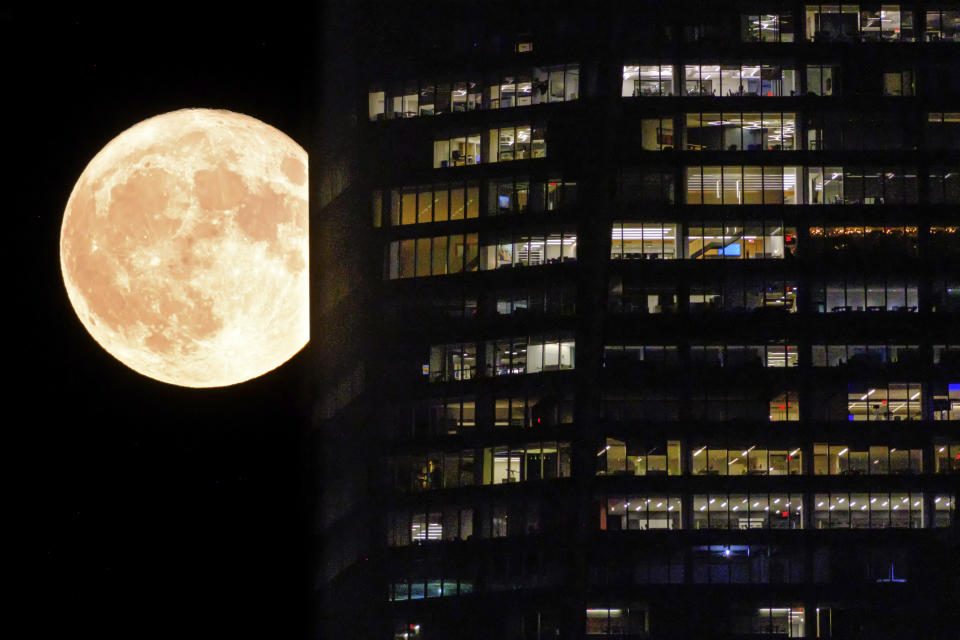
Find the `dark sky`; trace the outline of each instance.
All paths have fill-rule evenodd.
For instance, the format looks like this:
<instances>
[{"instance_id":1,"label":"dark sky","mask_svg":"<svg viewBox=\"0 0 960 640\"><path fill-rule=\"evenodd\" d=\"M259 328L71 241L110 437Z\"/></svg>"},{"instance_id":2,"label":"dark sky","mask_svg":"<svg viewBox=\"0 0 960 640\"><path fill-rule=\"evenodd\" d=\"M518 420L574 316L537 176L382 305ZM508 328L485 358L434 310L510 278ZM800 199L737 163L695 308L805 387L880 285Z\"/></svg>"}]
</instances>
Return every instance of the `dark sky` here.
<instances>
[{"instance_id":1,"label":"dark sky","mask_svg":"<svg viewBox=\"0 0 960 640\"><path fill-rule=\"evenodd\" d=\"M197 4L117 14L104 10L57 13L53 7L0 11L8 63L15 67L15 90L8 93L8 127L23 151L15 166L16 237L7 239L16 267L12 283L21 302L7 314L20 329L12 338L16 380L9 395L8 427L24 440L7 453L22 459L20 475L28 508L23 520L32 553L28 563L40 586L42 638L57 632L94 632L99 637L148 637L169 632L179 637L293 637L303 627L307 552L302 494L300 357L256 381L220 390L186 390L146 379L107 355L90 337L72 312L60 277L58 247L61 217L70 191L88 161L114 136L147 117L185 107L219 107L252 115L280 129L308 148L311 79L315 77L316 17L310 13L275 15L240 13L229 18L195 9ZM243 5L223 5L235 13Z\"/></svg>"}]
</instances>

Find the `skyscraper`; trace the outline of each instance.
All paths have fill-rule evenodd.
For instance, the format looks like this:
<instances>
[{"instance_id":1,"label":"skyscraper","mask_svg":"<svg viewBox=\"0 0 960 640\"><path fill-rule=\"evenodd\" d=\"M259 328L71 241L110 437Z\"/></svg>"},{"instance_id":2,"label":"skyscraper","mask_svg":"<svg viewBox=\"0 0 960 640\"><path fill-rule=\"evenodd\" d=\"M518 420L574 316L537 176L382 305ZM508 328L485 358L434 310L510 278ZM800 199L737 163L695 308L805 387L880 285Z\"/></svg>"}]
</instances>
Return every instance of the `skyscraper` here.
<instances>
[{"instance_id":1,"label":"skyscraper","mask_svg":"<svg viewBox=\"0 0 960 640\"><path fill-rule=\"evenodd\" d=\"M318 471L319 618L330 637L419 638L955 637L958 621L957 475L960 464L960 72L960 5L946 2L846 5L769 2L652 2L560 6L548 3L358 4L328 43L327 97L337 95L326 142L349 159L323 179L316 319L324 328L315 382Z\"/></svg>"}]
</instances>

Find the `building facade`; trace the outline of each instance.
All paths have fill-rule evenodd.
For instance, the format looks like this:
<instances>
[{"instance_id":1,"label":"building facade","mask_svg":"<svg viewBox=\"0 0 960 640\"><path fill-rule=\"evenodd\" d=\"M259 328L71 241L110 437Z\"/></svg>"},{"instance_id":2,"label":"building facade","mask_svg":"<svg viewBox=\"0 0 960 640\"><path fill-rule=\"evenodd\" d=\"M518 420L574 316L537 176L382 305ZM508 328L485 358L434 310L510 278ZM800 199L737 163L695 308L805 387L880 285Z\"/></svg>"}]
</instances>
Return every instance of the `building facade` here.
<instances>
[{"instance_id":1,"label":"building facade","mask_svg":"<svg viewBox=\"0 0 960 640\"><path fill-rule=\"evenodd\" d=\"M326 455L322 562L335 566L320 583L327 637L491 639L753 637L855 638L958 637L958 480L960 458L960 5L951 2L839 5L780 2L657 2L596 4L565 11L548 4L355 5L356 61L352 87L357 158L352 183L324 210L335 223L321 259L339 275L326 279L320 319L337 317L322 407L314 416Z\"/></svg>"}]
</instances>

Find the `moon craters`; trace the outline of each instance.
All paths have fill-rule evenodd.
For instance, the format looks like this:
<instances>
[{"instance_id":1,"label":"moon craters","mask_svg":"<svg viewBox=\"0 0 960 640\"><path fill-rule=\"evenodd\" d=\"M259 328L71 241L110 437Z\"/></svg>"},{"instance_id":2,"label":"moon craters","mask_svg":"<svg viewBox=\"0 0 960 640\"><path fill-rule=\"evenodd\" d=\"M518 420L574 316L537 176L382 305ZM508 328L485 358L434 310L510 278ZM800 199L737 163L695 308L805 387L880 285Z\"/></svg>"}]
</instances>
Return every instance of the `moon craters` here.
<instances>
[{"instance_id":1,"label":"moon craters","mask_svg":"<svg viewBox=\"0 0 960 640\"><path fill-rule=\"evenodd\" d=\"M307 153L282 133L257 120L231 112L196 109L178 111L146 120L119 135L92 159L75 186L65 211L61 237L61 264L68 296L82 323L101 346L136 371L161 381L187 386L208 387L235 384L274 369L302 348L309 336L307 262L308 258Z\"/></svg>"}]
</instances>

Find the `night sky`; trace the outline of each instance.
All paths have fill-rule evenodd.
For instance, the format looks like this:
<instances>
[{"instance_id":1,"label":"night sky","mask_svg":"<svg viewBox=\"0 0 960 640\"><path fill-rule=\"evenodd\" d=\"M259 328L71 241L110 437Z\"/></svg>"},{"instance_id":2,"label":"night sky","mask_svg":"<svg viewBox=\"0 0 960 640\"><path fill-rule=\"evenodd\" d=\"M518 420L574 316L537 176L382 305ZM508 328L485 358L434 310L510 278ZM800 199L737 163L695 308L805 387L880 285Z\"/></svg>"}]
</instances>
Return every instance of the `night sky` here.
<instances>
[{"instance_id":1,"label":"night sky","mask_svg":"<svg viewBox=\"0 0 960 640\"><path fill-rule=\"evenodd\" d=\"M6 241L16 266L11 278L18 301L5 314L20 330L7 338L15 353L7 426L17 442L5 452L16 460L16 493L26 498L27 510L20 521L31 551L28 570L40 587L33 637L51 637L54 632L93 632L98 637L294 637L306 625L307 576L300 417L303 352L278 370L252 382L217 390L189 390L146 379L115 360L95 343L72 312L60 275L58 248L61 217L72 187L88 161L112 138L144 118L184 107L224 108L254 116L282 130L308 150L317 25L313 14L223 16L164 5L164 13L57 12L52 6L0 11L8 63L15 67L16 90L7 95L8 125L25 150L14 168L17 236Z\"/></svg>"}]
</instances>

